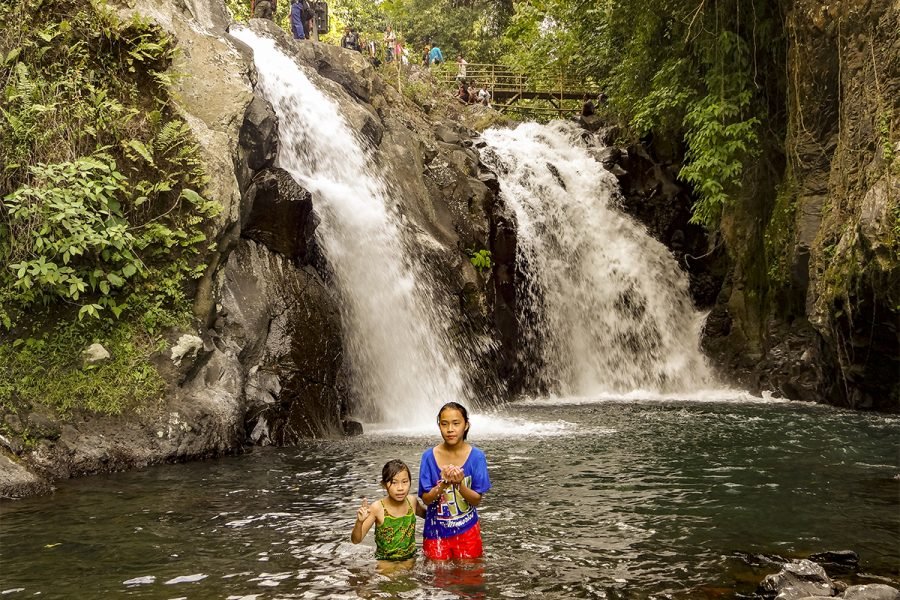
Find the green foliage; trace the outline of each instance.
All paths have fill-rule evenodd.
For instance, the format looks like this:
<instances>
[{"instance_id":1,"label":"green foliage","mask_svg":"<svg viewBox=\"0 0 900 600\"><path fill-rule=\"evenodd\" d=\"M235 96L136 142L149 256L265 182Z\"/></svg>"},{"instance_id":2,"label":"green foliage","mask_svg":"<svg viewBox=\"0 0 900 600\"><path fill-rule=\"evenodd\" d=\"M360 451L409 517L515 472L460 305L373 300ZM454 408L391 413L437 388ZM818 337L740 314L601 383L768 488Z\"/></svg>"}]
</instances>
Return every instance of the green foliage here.
<instances>
[{"instance_id":1,"label":"green foliage","mask_svg":"<svg viewBox=\"0 0 900 600\"><path fill-rule=\"evenodd\" d=\"M704 80L708 93L690 107L684 118L686 127L685 140L688 146L687 161L680 174L681 178L692 184L699 197L694 206L693 222L702 224L713 230L717 225L723 209L733 197L740 184L745 160L758 152L756 128L760 122L755 116L747 116L752 98L747 44L741 37L730 31L722 31L717 37L715 46L706 49L703 59L706 69Z\"/></svg>"},{"instance_id":2,"label":"green foliage","mask_svg":"<svg viewBox=\"0 0 900 600\"><path fill-rule=\"evenodd\" d=\"M60 324L51 330L7 344L0 345L0 406L9 410L24 409L38 404L48 406L64 417L76 409L103 414L119 414L126 410L146 406L161 399L164 391L164 381L148 361L150 354L160 349L159 340L142 333L140 327L124 322L86 325L72 322ZM82 366L81 351L94 342L102 343L112 356L108 361L94 366Z\"/></svg>"},{"instance_id":3,"label":"green foliage","mask_svg":"<svg viewBox=\"0 0 900 600\"><path fill-rule=\"evenodd\" d=\"M219 207L196 193L206 181L191 130L172 108L167 87L172 81L167 69L176 53L172 40L155 27L138 18L123 23L98 0L70 2L47 0L37 6L22 0L0 9L5 27L0 34L0 81L6 81L0 117L0 163L6 166L0 174L0 260L7 267L0 271L0 322L8 329L38 307L75 307L79 319L88 316L115 319L129 312L149 322L172 320L161 315L170 310L185 310L184 285L203 271L198 252L205 238L204 227Z\"/></svg>"},{"instance_id":4,"label":"green foliage","mask_svg":"<svg viewBox=\"0 0 900 600\"><path fill-rule=\"evenodd\" d=\"M732 200L735 191L739 188L745 159L757 153L755 128L759 122L756 118L739 120L741 106L734 101L746 104L747 94L729 99L706 96L694 105L685 118L688 129L684 137L688 144L687 161L679 174L682 179L692 184L699 197L693 208L692 222L701 224L713 230L717 225L723 209Z\"/></svg>"},{"instance_id":5,"label":"green foliage","mask_svg":"<svg viewBox=\"0 0 900 600\"><path fill-rule=\"evenodd\" d=\"M250 0L225 0L225 4L227 9L230 13L233 20L240 22L246 22L251 18L250 9L251 5Z\"/></svg>"},{"instance_id":6,"label":"green foliage","mask_svg":"<svg viewBox=\"0 0 900 600\"><path fill-rule=\"evenodd\" d=\"M483 249L476 251L470 248L467 252L471 263L480 274L492 267L491 253L488 249Z\"/></svg>"},{"instance_id":7,"label":"green foliage","mask_svg":"<svg viewBox=\"0 0 900 600\"><path fill-rule=\"evenodd\" d=\"M774 210L766 227L764 239L765 243L766 261L768 268L767 279L775 286L788 284L790 263L791 257L789 251L794 235L797 204L797 188L793 177L790 173L785 179L783 184L778 188Z\"/></svg>"},{"instance_id":8,"label":"green foliage","mask_svg":"<svg viewBox=\"0 0 900 600\"><path fill-rule=\"evenodd\" d=\"M433 100L434 96L434 87L423 81L411 79L405 76L400 76L401 88L401 92L403 96L418 106L423 106Z\"/></svg>"},{"instance_id":9,"label":"green foliage","mask_svg":"<svg viewBox=\"0 0 900 600\"><path fill-rule=\"evenodd\" d=\"M878 140L882 156L888 171L896 170L899 163L897 161L897 151L895 146L895 142L892 138L893 118L893 110L890 107L880 110L876 117L876 129L878 136ZM899 171L893 174L900 174Z\"/></svg>"},{"instance_id":10,"label":"green foliage","mask_svg":"<svg viewBox=\"0 0 900 600\"><path fill-rule=\"evenodd\" d=\"M123 286L126 278L136 274L143 266L133 251L136 236L129 229L119 198L126 194L126 177L116 170L115 162L110 156L99 155L95 158L82 158L72 162L30 167L35 185L21 187L5 198L9 227L13 232L10 255L14 262L8 266L16 273L12 288L18 291L20 300L26 306L38 300L48 301L59 298L75 301L90 288L94 291L99 287L103 295L109 295L112 289ZM91 257L89 261L78 261L83 256Z\"/></svg>"},{"instance_id":11,"label":"green foliage","mask_svg":"<svg viewBox=\"0 0 900 600\"><path fill-rule=\"evenodd\" d=\"M651 134L659 138L683 140L687 149L686 163L680 177L693 185L698 197L692 220L714 229L723 210L735 198L740 189L745 163L759 152L758 128L767 114L768 100L760 83L762 65L782 65L781 16L776 6L765 0L720 0L710 3L687 0L649 0L642 2L607 0L601 3L579 3L568 0L524 0L516 3L516 13L504 35L505 62L517 65L534 76L553 77L562 73L600 83L609 97L609 109L638 137Z\"/></svg>"},{"instance_id":12,"label":"green foliage","mask_svg":"<svg viewBox=\"0 0 900 600\"><path fill-rule=\"evenodd\" d=\"M234 21L246 23L252 16L250 11L251 5L251 0L225 0L225 5L231 16ZM276 8L273 21L285 30L290 31L289 21L290 7L290 0L278 0L276 3Z\"/></svg>"}]
</instances>

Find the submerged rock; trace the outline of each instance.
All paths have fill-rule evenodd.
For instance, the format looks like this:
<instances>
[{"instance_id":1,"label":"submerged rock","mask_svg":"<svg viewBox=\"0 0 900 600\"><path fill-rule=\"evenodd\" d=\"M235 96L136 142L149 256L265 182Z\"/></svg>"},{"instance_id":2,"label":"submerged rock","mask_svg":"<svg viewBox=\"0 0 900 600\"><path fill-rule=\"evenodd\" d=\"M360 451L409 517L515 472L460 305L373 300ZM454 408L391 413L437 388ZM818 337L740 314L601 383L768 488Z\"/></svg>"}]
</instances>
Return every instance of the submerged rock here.
<instances>
[{"instance_id":1,"label":"submerged rock","mask_svg":"<svg viewBox=\"0 0 900 600\"><path fill-rule=\"evenodd\" d=\"M362 435L364 431L361 423L357 421L349 419L345 419L342 423L344 435L349 436L353 436Z\"/></svg>"},{"instance_id":2,"label":"submerged rock","mask_svg":"<svg viewBox=\"0 0 900 600\"><path fill-rule=\"evenodd\" d=\"M885 584L866 584L864 585L857 585L849 587L844 593L843 600L900 600L900 590Z\"/></svg>"},{"instance_id":3,"label":"submerged rock","mask_svg":"<svg viewBox=\"0 0 900 600\"><path fill-rule=\"evenodd\" d=\"M859 566L859 555L855 552L851 550L842 550L840 551L829 551L813 554L807 558L812 561L823 566L827 569L832 568L855 571Z\"/></svg>"},{"instance_id":4,"label":"submerged rock","mask_svg":"<svg viewBox=\"0 0 900 600\"><path fill-rule=\"evenodd\" d=\"M756 592L764 598L779 600L796 600L811 596L822 596L831 597L834 593L834 588L830 579L823 568L809 560L804 559L786 564L779 573L767 576L759 586Z\"/></svg>"}]
</instances>

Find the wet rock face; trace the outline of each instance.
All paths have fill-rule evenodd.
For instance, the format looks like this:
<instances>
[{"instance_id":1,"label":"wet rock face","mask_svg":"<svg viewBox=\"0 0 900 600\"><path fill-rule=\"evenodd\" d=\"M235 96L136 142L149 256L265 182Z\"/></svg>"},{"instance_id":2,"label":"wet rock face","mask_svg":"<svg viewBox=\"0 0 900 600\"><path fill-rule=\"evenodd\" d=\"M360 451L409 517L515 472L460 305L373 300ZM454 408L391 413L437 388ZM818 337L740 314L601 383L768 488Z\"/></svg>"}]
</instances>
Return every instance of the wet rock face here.
<instances>
[{"instance_id":1,"label":"wet rock face","mask_svg":"<svg viewBox=\"0 0 900 600\"><path fill-rule=\"evenodd\" d=\"M248 370L244 388L247 402L246 429L249 440L257 444L289 445L307 436L334 434L340 431L340 402L336 382L341 363L340 317L334 299L313 268L299 265L287 257L251 240L242 240L225 265L222 289L222 309L216 325L226 343L234 346L240 361Z\"/></svg>"},{"instance_id":2,"label":"wet rock face","mask_svg":"<svg viewBox=\"0 0 900 600\"><path fill-rule=\"evenodd\" d=\"M277 118L271 105L264 99L255 95L245 111L243 123L240 129L239 138L241 153L241 163L245 164L251 171L256 172L272 165L277 152Z\"/></svg>"},{"instance_id":3,"label":"wet rock face","mask_svg":"<svg viewBox=\"0 0 900 600\"><path fill-rule=\"evenodd\" d=\"M297 185L286 171L278 168L274 168L258 173L245 194L246 202L251 208L242 228L241 236L253 240L267 247L271 250L303 265L310 264L314 245L314 233L317 221L313 213L312 198L310 193Z\"/></svg>"},{"instance_id":4,"label":"wet rock face","mask_svg":"<svg viewBox=\"0 0 900 600\"><path fill-rule=\"evenodd\" d=\"M788 142L797 148L791 164L798 183L796 231L790 251L792 286L797 294L803 294L805 316L820 337L829 361L831 378L822 382L822 388L833 386L838 392L830 402L853 407L900 412L900 337L897 306L900 299L900 260L888 248L897 242L885 223L888 213L896 214L900 189L883 145L873 144L887 97L895 107L900 88L900 65L896 59L900 33L896 26L899 8L888 0L827 5L806 0L796 0L788 24L795 41L788 56L794 70L800 74L790 92L799 100L794 110L803 116L803 126L789 128ZM836 20L841 22L840 32L828 25Z\"/></svg>"},{"instance_id":5,"label":"wet rock face","mask_svg":"<svg viewBox=\"0 0 900 600\"><path fill-rule=\"evenodd\" d=\"M753 185L724 215L721 232L733 264L702 341L712 357L754 391L768 389L785 398L811 400L855 408L900 412L900 263L896 251L896 234L888 233L887 216L898 212L896 161L885 148L896 142L896 125L889 134L877 133L886 106L895 112L900 91L898 8L896 2L877 0L825 4L811 0L793 0L785 4L785 38L789 40L784 70L792 74L787 80L768 84L768 95L787 108L786 122L779 125L774 113L773 130L786 132L766 142L768 146L747 174Z\"/></svg>"}]
</instances>

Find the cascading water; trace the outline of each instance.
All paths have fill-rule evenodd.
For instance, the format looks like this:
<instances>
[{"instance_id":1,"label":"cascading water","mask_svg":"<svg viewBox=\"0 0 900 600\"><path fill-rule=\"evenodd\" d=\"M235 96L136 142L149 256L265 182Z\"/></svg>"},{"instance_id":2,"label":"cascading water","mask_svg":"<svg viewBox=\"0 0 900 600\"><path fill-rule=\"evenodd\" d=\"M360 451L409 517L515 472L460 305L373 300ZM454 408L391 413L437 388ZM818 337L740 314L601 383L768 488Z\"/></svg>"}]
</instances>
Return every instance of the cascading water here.
<instances>
[{"instance_id":1,"label":"cascading water","mask_svg":"<svg viewBox=\"0 0 900 600\"><path fill-rule=\"evenodd\" d=\"M514 129L489 130L483 135L489 146L482 159L494 167L500 179L502 196L518 222L517 261L527 280L518 292L522 347L538 355L529 357L534 386L557 395L590 395L644 390L664 393L689 391L709 386L712 380L698 345L701 318L692 306L687 289L687 281L664 246L649 236L640 225L614 207L617 181L591 156L581 136L584 132L570 123L556 122L547 126L528 122Z\"/></svg>"},{"instance_id":2,"label":"cascading water","mask_svg":"<svg viewBox=\"0 0 900 600\"><path fill-rule=\"evenodd\" d=\"M253 48L259 89L271 103L279 119L279 165L312 194L315 211L321 220L316 235L333 271L341 302L345 356L348 361L356 394L365 405L363 419L414 427L432 426L438 407L448 401L467 402L467 385L445 328L450 321L433 299L434 294L421 268L410 262L416 254L404 242L395 212L387 205L386 186L370 164L365 144L353 133L340 112L339 105L316 87L298 65L278 48L273 40L245 28L233 28L232 34Z\"/></svg>"}]
</instances>

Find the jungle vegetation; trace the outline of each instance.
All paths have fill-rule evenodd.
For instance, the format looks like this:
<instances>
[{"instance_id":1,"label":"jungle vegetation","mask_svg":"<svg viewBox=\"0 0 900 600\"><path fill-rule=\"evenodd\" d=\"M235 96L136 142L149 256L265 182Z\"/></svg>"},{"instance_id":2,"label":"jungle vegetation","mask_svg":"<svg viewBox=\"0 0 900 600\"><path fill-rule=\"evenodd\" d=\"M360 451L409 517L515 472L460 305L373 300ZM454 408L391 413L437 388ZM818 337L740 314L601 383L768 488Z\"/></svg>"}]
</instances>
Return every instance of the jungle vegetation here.
<instances>
[{"instance_id":1,"label":"jungle vegetation","mask_svg":"<svg viewBox=\"0 0 900 600\"><path fill-rule=\"evenodd\" d=\"M379 3L356 0L330 0L331 30L324 39L337 43L346 24L355 27L364 39L381 42L386 26L390 24L410 51L410 61L418 62L424 44L438 44L449 63L460 53L471 63L503 63L533 76L551 78L561 74L597 84L609 98L608 116L625 126L627 133L635 139L651 136L677 148L684 166L679 175L695 189L694 221L715 231L724 207L736 199L748 161L760 153L765 139L783 139L785 38L780 4L774 0L538 0L384 0ZM227 0L237 18L246 13L243 0ZM278 6L286 27L287 1Z\"/></svg>"},{"instance_id":2,"label":"jungle vegetation","mask_svg":"<svg viewBox=\"0 0 900 600\"><path fill-rule=\"evenodd\" d=\"M200 258L206 241L205 228L219 205L200 196L207 181L190 128L176 112L169 92L173 75L168 69L176 52L174 41L156 26L139 18L124 20L100 0L14 0L0 5L0 192L0 406L18 412L34 404L47 404L64 413L78 407L109 414L160 396L162 381L146 360L160 342L158 335L165 327L190 322L190 283L206 269ZM104 343L113 359L85 371L80 352L93 342Z\"/></svg>"}]
</instances>

